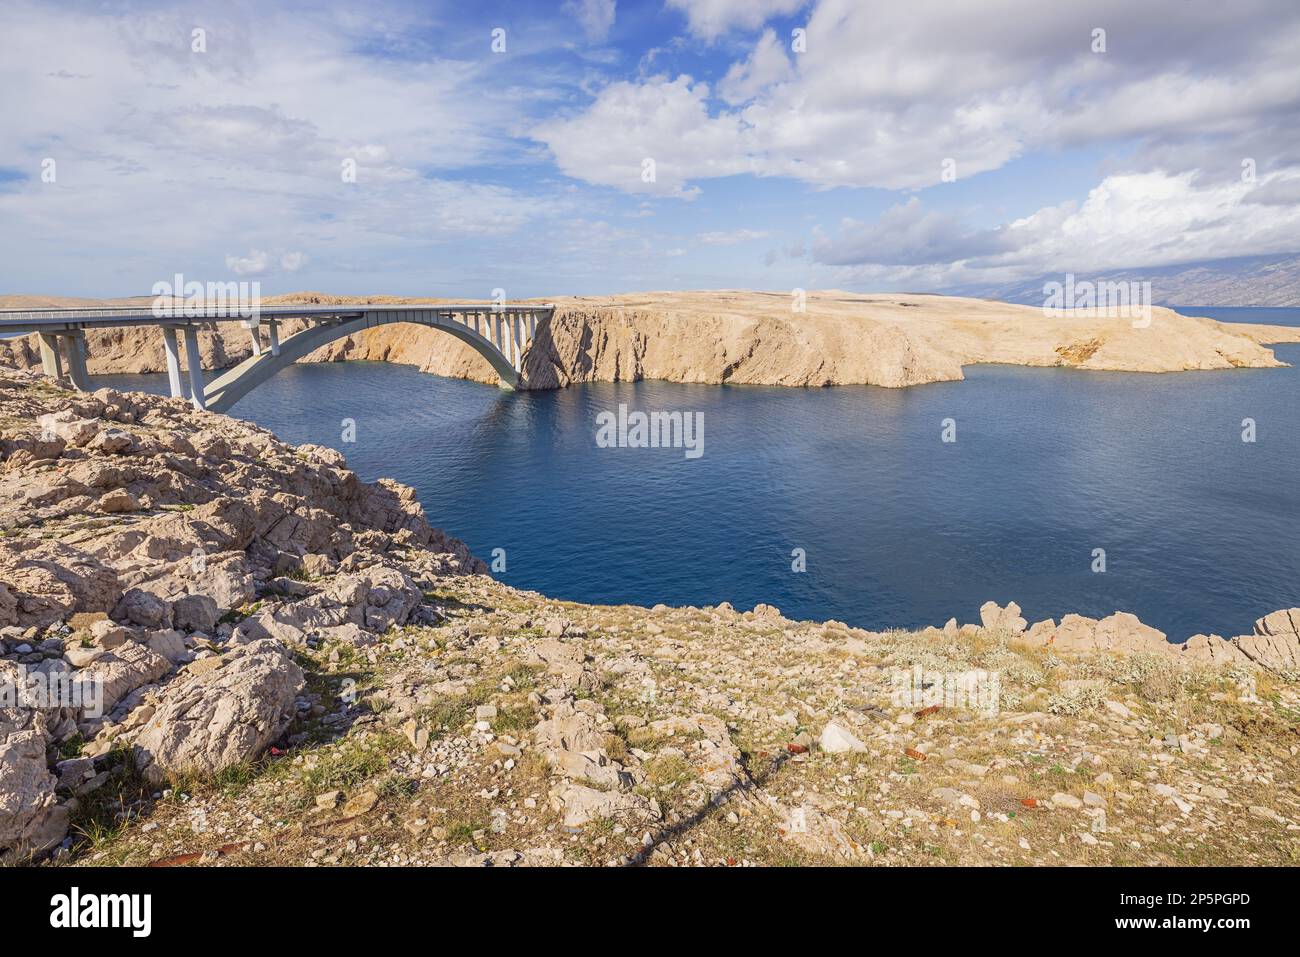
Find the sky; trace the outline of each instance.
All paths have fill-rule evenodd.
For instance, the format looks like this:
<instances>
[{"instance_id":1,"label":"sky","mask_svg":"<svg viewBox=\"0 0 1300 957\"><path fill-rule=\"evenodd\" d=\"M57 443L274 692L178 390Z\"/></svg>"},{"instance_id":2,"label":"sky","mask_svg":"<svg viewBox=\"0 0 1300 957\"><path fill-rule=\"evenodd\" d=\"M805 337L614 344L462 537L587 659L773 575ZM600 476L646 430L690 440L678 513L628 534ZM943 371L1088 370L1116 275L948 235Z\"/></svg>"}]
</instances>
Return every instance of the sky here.
<instances>
[{"instance_id":1,"label":"sky","mask_svg":"<svg viewBox=\"0 0 1300 957\"><path fill-rule=\"evenodd\" d=\"M0 1L0 293L97 296L141 295L180 272L188 281L260 281L263 295L295 291L492 298L718 288L963 292L1068 272L1104 278L1104 272L1300 251L1300 9L1296 0L1104 0L1049 4L1038 0L557 0L553 2L92 3Z\"/></svg>"}]
</instances>

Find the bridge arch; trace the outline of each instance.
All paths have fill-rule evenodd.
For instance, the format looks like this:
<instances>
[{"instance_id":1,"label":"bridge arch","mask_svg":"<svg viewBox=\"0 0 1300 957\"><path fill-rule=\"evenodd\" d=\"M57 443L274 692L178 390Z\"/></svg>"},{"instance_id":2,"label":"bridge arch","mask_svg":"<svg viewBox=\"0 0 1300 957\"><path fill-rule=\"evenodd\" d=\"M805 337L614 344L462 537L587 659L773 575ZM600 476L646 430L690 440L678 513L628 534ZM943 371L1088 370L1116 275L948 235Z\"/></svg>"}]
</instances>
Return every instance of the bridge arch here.
<instances>
[{"instance_id":1,"label":"bridge arch","mask_svg":"<svg viewBox=\"0 0 1300 957\"><path fill-rule=\"evenodd\" d=\"M282 341L278 340L275 320L262 320L256 325L270 325L272 348L262 352L257 327L252 327L255 344L259 345L252 356L214 378L203 390L204 407L214 412L226 412L252 390L295 362L328 343L377 326L396 323L411 323L441 330L467 344L486 360L497 374L501 388L514 389L519 383L523 352L535 335L538 310L512 308L496 312L485 306L481 312L441 311L435 308L413 312L409 307L391 312L370 312L357 316L345 316L311 325Z\"/></svg>"}]
</instances>

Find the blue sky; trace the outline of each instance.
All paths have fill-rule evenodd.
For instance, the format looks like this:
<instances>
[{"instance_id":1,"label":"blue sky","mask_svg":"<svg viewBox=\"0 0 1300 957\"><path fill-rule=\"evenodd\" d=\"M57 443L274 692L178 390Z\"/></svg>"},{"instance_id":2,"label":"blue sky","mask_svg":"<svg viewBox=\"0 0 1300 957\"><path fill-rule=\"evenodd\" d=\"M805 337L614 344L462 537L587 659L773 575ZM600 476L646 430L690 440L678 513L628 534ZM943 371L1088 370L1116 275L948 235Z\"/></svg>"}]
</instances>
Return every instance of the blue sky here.
<instances>
[{"instance_id":1,"label":"blue sky","mask_svg":"<svg viewBox=\"0 0 1300 957\"><path fill-rule=\"evenodd\" d=\"M571 0L561 3L2 3L5 52L0 63L0 292L101 296L140 294L177 272L201 280L259 279L265 294L308 289L337 293L515 297L679 288L976 290L1053 273L1117 270L1295 251L1300 247L1300 11L1291 0L1042 3L1036 0L878 4L849 0ZM493 51L494 30L504 30L504 51Z\"/></svg>"}]
</instances>

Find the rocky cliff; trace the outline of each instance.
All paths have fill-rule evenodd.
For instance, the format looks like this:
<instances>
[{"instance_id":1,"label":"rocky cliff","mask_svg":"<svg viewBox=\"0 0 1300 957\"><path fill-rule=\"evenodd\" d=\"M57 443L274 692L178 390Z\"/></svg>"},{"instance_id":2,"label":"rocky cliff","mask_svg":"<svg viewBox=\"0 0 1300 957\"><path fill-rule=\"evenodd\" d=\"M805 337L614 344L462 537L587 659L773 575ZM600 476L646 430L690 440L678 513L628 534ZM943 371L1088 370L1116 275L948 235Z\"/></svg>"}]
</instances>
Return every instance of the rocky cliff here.
<instances>
[{"instance_id":1,"label":"rocky cliff","mask_svg":"<svg viewBox=\"0 0 1300 957\"><path fill-rule=\"evenodd\" d=\"M1135 327L1131 319L1096 317L1066 312L1050 317L1037 308L975 299L926 295L867 295L832 291L808 293L802 312L793 311L790 294L718 291L562 298L525 359L525 385L546 390L579 382L654 379L683 382L816 386L862 384L895 387L961 379L963 365L991 363L1150 372L1282 366L1266 343L1300 341L1300 329L1257 325L1242 327L1155 308L1149 327ZM412 325L392 325L350 336L316 350L305 361L379 360L410 364L430 373L485 382L497 381L489 365L468 346L439 331ZM159 372L165 369L161 338L151 329L111 329L90 332L90 372ZM205 368L232 366L250 355L249 334L232 323L199 334ZM26 369L39 364L34 339L0 341L0 363ZM305 302L330 304L435 301L377 297L364 299L307 293L269 299L266 303Z\"/></svg>"},{"instance_id":2,"label":"rocky cliff","mask_svg":"<svg viewBox=\"0 0 1300 957\"><path fill-rule=\"evenodd\" d=\"M1276 612L1239 637L1199 636L1179 647L1129 614L1027 623L1014 605L985 604L976 622L904 634L785 619L777 609L603 607L562 602L494 582L461 543L430 527L411 490L390 482L361 483L333 450L284 444L262 429L170 399L108 391L70 394L33 373L0 372L0 692L0 846L0 862L55 858L109 864L602 864L737 865L770 863L1033 864L1295 863L1300 822L1296 783L1300 720L1300 608ZM58 687L75 694L24 699L14 690Z\"/></svg>"}]
</instances>

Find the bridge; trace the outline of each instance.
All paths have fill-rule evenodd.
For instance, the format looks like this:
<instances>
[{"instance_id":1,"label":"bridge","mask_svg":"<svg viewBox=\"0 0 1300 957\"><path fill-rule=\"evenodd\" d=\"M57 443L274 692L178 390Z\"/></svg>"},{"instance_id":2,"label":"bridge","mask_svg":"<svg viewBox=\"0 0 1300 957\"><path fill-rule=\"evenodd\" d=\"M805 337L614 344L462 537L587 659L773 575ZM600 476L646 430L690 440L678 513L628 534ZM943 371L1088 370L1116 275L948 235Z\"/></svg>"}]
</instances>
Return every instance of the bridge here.
<instances>
[{"instance_id":1,"label":"bridge","mask_svg":"<svg viewBox=\"0 0 1300 957\"><path fill-rule=\"evenodd\" d=\"M327 343L375 327L395 323L412 323L442 330L471 346L491 364L502 388L513 389L519 384L524 354L535 339L539 323L549 320L555 309L550 305L446 304L412 305L273 305L252 310L232 304L207 306L182 305L0 310L0 335L37 333L43 372L59 380L66 378L76 390L90 391L86 331L97 328L155 326L163 338L171 396L183 397L179 339L184 345L191 400L196 408L225 413L249 391L289 365ZM238 322L252 338L251 357L205 381L198 341L198 331L225 322ZM279 326L291 320L301 320L306 326L282 340Z\"/></svg>"}]
</instances>

